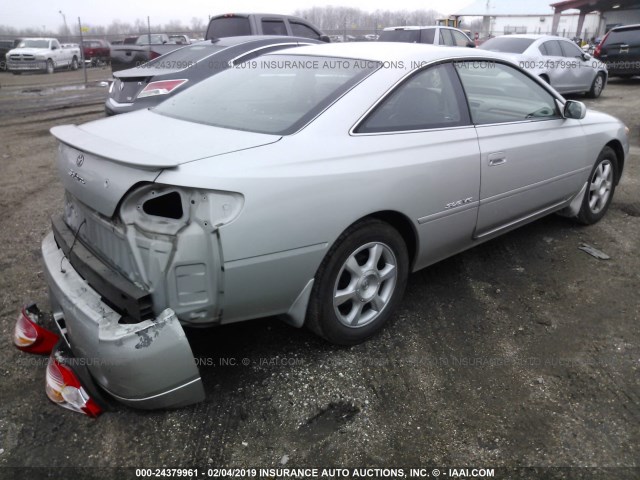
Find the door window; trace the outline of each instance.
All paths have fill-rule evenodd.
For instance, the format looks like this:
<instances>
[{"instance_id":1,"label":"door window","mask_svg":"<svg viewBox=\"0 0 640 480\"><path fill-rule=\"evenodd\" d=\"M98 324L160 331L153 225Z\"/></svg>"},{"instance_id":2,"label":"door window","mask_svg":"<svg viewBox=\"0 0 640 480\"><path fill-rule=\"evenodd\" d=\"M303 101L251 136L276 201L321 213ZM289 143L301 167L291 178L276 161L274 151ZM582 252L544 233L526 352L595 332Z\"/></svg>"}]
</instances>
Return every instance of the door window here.
<instances>
[{"instance_id":1,"label":"door window","mask_svg":"<svg viewBox=\"0 0 640 480\"><path fill-rule=\"evenodd\" d=\"M462 47L466 47L470 40L461 32L454 30L450 30L451 34L453 35L454 41L456 46Z\"/></svg>"},{"instance_id":2,"label":"door window","mask_svg":"<svg viewBox=\"0 0 640 480\"><path fill-rule=\"evenodd\" d=\"M263 35L287 35L286 27L283 21L277 20L263 20L262 23Z\"/></svg>"},{"instance_id":3,"label":"door window","mask_svg":"<svg viewBox=\"0 0 640 480\"><path fill-rule=\"evenodd\" d=\"M289 21L293 35L296 36L308 38L313 39L319 40L320 34L308 26L297 22Z\"/></svg>"},{"instance_id":4,"label":"door window","mask_svg":"<svg viewBox=\"0 0 640 480\"><path fill-rule=\"evenodd\" d=\"M453 38L449 29L444 28L440 28L439 33L440 31L440 45L455 46Z\"/></svg>"},{"instance_id":5,"label":"door window","mask_svg":"<svg viewBox=\"0 0 640 480\"><path fill-rule=\"evenodd\" d=\"M554 98L551 94L529 77L513 67L495 62L475 61L456 62L456 70L460 77L468 100L472 121L477 125L511 122L542 120L559 117Z\"/></svg>"},{"instance_id":6,"label":"door window","mask_svg":"<svg viewBox=\"0 0 640 480\"><path fill-rule=\"evenodd\" d=\"M563 52L563 57L576 58L582 58L583 51L575 44L571 42L567 41L560 41L561 48Z\"/></svg>"}]
</instances>

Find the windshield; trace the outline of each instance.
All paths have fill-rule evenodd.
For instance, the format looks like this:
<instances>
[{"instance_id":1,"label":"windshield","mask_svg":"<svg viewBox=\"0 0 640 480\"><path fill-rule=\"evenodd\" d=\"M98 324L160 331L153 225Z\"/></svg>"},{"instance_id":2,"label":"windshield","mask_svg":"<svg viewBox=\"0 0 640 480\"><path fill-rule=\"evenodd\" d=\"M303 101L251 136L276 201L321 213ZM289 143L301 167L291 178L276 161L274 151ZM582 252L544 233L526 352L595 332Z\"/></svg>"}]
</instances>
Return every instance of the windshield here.
<instances>
[{"instance_id":1,"label":"windshield","mask_svg":"<svg viewBox=\"0 0 640 480\"><path fill-rule=\"evenodd\" d=\"M498 52L513 53L521 54L535 41L535 39L500 37L489 39L477 48Z\"/></svg>"},{"instance_id":2,"label":"windshield","mask_svg":"<svg viewBox=\"0 0 640 480\"><path fill-rule=\"evenodd\" d=\"M32 40L26 39L28 40L24 40L19 43L18 48L49 48L49 41L47 40Z\"/></svg>"},{"instance_id":3,"label":"windshield","mask_svg":"<svg viewBox=\"0 0 640 480\"><path fill-rule=\"evenodd\" d=\"M160 104L152 111L183 120L225 128L262 133L284 135L294 133L367 75L379 67L378 62L308 56L278 55L268 55L243 63L207 79Z\"/></svg>"}]
</instances>

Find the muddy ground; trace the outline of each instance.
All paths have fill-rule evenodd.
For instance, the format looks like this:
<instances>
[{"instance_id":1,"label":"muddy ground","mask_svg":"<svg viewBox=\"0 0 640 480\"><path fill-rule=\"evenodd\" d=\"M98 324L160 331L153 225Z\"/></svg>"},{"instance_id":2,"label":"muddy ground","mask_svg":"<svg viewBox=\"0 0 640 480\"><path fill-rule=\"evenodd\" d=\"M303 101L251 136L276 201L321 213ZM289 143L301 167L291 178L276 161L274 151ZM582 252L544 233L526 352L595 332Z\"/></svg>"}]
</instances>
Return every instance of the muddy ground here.
<instances>
[{"instance_id":1,"label":"muddy ground","mask_svg":"<svg viewBox=\"0 0 640 480\"><path fill-rule=\"evenodd\" d=\"M410 276L404 303L384 332L363 345L348 348L334 347L308 333L269 319L188 334L199 360L207 396L203 403L179 410L145 412L118 406L96 420L61 409L47 400L44 391L45 359L21 353L10 344L17 308L28 299L47 306L47 295L39 255L40 241L49 229L49 217L61 209L63 191L54 171L55 142L48 132L51 126L100 119L106 88L98 85L109 73L95 70L87 89L51 90L81 80L78 72L19 76L0 74L0 416L0 477L7 478L36 474L20 467L96 467L328 467L556 467L630 468L606 471L597 478L640 478L640 118L640 79L611 81L600 99L587 101L588 105L618 116L632 129L632 152L609 213L600 224L585 228L554 215ZM587 476L593 469L549 470L538 478ZM577 249L584 242L610 254L611 260L598 260ZM87 470L99 475L111 476L110 470Z\"/></svg>"}]
</instances>

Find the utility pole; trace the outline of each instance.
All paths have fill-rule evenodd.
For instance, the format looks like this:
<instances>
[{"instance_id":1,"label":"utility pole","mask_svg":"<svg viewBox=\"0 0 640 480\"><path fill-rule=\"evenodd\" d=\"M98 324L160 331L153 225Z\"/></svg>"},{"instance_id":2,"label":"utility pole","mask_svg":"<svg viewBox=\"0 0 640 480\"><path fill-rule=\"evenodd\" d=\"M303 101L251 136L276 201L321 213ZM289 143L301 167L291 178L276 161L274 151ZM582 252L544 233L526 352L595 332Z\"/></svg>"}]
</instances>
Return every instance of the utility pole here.
<instances>
[{"instance_id":1,"label":"utility pole","mask_svg":"<svg viewBox=\"0 0 640 480\"><path fill-rule=\"evenodd\" d=\"M59 12L63 18L63 20L65 28L65 34L67 37L70 35L70 31L68 26L67 23L65 14L64 14L60 9ZM68 42L68 38L66 39Z\"/></svg>"},{"instance_id":2,"label":"utility pole","mask_svg":"<svg viewBox=\"0 0 640 480\"><path fill-rule=\"evenodd\" d=\"M87 77L86 64L84 60L84 53L83 34L81 20L79 16L78 18L78 24L80 36L80 61L82 62L82 66L84 77L84 82L86 88L88 81Z\"/></svg>"},{"instance_id":3,"label":"utility pole","mask_svg":"<svg viewBox=\"0 0 640 480\"><path fill-rule=\"evenodd\" d=\"M148 15L147 19L148 29L148 42L150 46L151 44L151 37L150 22L150 18Z\"/></svg>"}]
</instances>

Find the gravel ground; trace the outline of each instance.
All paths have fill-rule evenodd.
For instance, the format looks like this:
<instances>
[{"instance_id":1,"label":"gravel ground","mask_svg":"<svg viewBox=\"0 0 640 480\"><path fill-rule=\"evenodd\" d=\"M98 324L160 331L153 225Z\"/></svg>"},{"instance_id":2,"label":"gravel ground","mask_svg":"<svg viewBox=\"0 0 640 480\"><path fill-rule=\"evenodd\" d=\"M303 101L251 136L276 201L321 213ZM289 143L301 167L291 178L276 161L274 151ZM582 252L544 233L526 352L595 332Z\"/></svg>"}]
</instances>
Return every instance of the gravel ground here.
<instances>
[{"instance_id":1,"label":"gravel ground","mask_svg":"<svg viewBox=\"0 0 640 480\"><path fill-rule=\"evenodd\" d=\"M331 346L307 332L267 319L188 334L200 366L207 396L203 403L179 410L144 412L118 406L95 421L50 404L44 393L44 360L18 352L10 343L16 313L21 303L32 299L47 307L47 295L39 255L39 243L49 229L49 217L61 209L63 192L53 165L55 143L48 131L53 125L85 122L102 116L102 106L94 99L106 92L103 86L74 91L77 98L66 107L59 106L61 77L72 72L47 76L0 74L0 333L0 456L0 478L44 475L63 467L88 467L96 478L114 473L97 467L365 467L574 467L545 472L546 478L585 478L597 471L575 467L600 467L598 478L640 478L640 257L637 252L640 242L640 79L611 81L599 100L586 101L590 106L619 116L632 130L632 152L609 213L600 224L585 228L553 215L412 275L403 304L386 330L363 345L347 348ZM611 255L608 261L598 260L577 249L584 242ZM33 96L16 82L23 77L43 94ZM54 467L50 470L23 470L27 467Z\"/></svg>"}]
</instances>

